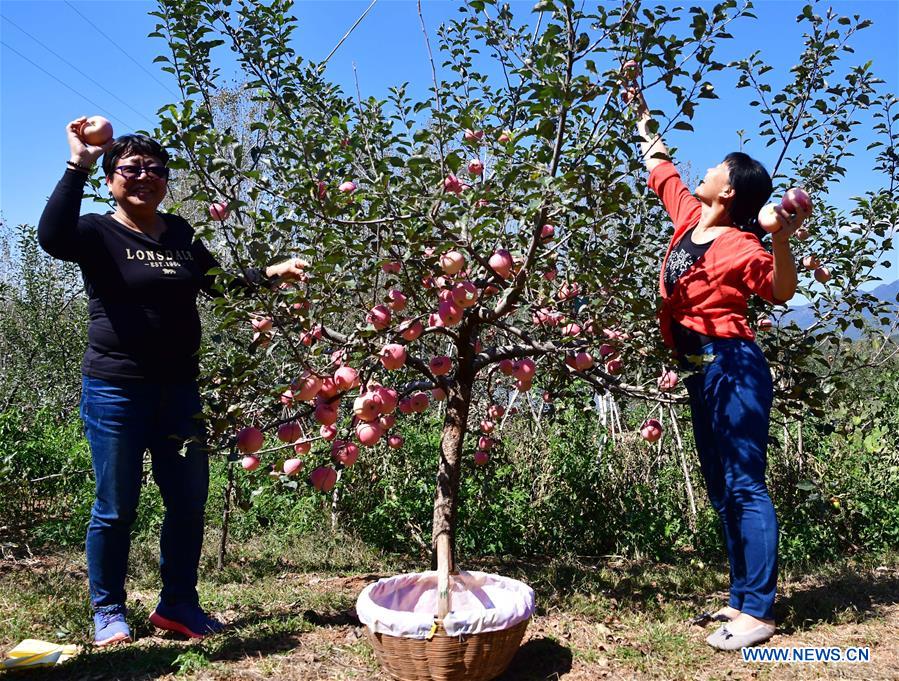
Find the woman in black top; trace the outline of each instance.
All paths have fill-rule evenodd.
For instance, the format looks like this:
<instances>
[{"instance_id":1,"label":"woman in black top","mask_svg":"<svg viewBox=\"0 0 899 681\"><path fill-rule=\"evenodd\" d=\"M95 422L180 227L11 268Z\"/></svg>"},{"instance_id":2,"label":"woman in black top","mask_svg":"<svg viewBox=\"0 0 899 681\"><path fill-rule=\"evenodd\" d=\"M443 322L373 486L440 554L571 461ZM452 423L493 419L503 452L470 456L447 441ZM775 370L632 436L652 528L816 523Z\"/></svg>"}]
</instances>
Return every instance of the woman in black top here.
<instances>
[{"instance_id":1,"label":"woman in black top","mask_svg":"<svg viewBox=\"0 0 899 681\"><path fill-rule=\"evenodd\" d=\"M196 303L199 291L210 291L215 278L206 273L219 264L182 217L156 212L167 191L168 153L155 141L142 135L126 135L100 146L87 144L80 134L86 118L81 117L66 126L71 155L67 169L50 198L39 222L38 236L41 247L53 257L79 263L89 301L88 347L82 364L83 384L81 410L96 477L96 497L87 534L86 553L97 646L131 640L131 633L125 618L125 583L131 526L135 520L145 449L151 452L153 473L166 507L160 540L162 597L150 619L156 626L200 638L223 627L200 609L196 585L203 530L203 512L208 490L208 456L200 441L203 431L196 416L202 410L196 380L199 370L200 323ZM106 184L117 205L113 213L79 215L83 188L92 166L102 154ZM248 287L270 280L293 280L302 276L304 261L293 259L259 270L247 270L243 278Z\"/></svg>"}]
</instances>

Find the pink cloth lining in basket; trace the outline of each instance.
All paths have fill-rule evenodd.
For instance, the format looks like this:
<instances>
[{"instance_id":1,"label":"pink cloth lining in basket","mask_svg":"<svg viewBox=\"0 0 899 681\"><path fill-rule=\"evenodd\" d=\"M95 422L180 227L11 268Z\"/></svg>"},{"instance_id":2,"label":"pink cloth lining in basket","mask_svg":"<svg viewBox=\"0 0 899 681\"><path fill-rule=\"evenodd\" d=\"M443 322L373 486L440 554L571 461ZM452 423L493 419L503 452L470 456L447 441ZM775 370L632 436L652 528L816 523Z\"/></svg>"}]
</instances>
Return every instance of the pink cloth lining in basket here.
<instances>
[{"instance_id":1,"label":"pink cloth lining in basket","mask_svg":"<svg viewBox=\"0 0 899 681\"><path fill-rule=\"evenodd\" d=\"M451 577L450 612L444 620L444 629L451 636L501 630L509 628L532 616L534 609L534 592L529 586L515 579L486 573L464 571ZM358 597L356 609L360 620L376 633L413 638L426 638L431 631L437 609L437 572L429 572L406 574L383 579L366 587Z\"/></svg>"}]
</instances>

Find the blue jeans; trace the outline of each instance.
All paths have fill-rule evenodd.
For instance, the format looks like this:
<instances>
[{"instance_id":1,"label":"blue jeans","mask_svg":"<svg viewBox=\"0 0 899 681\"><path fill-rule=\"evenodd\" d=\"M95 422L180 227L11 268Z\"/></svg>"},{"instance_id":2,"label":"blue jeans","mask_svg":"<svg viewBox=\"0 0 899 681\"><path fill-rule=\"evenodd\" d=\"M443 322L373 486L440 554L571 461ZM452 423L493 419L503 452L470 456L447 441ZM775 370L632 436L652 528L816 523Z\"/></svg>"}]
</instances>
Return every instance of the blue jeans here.
<instances>
[{"instance_id":1,"label":"blue jeans","mask_svg":"<svg viewBox=\"0 0 899 681\"><path fill-rule=\"evenodd\" d=\"M125 583L132 526L135 520L143 473L143 455L147 449L151 452L153 477L159 488L166 509L160 539L161 598L165 603L198 602L196 583L204 526L204 509L208 493L209 469L201 422L195 417L202 409L196 382L156 383L140 381L111 381L83 376L80 412L91 451L96 483L96 496L87 533L86 548L91 603L95 610L119 607L125 604ZM189 442L184 453L180 451L188 437L197 437L199 442Z\"/></svg>"},{"instance_id":2,"label":"blue jeans","mask_svg":"<svg viewBox=\"0 0 899 681\"><path fill-rule=\"evenodd\" d=\"M773 390L769 368L762 352L755 343L741 339L717 339L701 348L706 360L703 369L685 379L690 398L693 427L697 449L711 504L720 517L730 565L730 606L757 618L772 619L776 590L777 570L778 526L774 508L765 481L766 455Z\"/></svg>"}]
</instances>

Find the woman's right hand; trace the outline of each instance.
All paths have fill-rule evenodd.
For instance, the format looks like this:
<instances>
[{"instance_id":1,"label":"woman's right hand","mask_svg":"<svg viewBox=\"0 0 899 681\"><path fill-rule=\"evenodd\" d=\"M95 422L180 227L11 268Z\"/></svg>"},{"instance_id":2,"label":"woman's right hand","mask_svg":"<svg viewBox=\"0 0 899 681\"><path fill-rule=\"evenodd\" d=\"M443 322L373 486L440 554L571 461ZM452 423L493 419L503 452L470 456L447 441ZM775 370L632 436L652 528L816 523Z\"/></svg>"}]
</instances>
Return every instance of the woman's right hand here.
<instances>
[{"instance_id":1,"label":"woman's right hand","mask_svg":"<svg viewBox=\"0 0 899 681\"><path fill-rule=\"evenodd\" d=\"M648 113L648 109L639 82L639 66L635 61L631 60L623 65L621 71L622 99L626 104L635 108L638 114L642 116Z\"/></svg>"},{"instance_id":2,"label":"woman's right hand","mask_svg":"<svg viewBox=\"0 0 899 681\"><path fill-rule=\"evenodd\" d=\"M111 148L114 140L110 139L107 143L101 146L91 145L85 142L81 135L81 132L88 117L82 116L68 124L66 128L67 137L71 152L70 161L79 165L90 167L96 162L98 158Z\"/></svg>"}]
</instances>

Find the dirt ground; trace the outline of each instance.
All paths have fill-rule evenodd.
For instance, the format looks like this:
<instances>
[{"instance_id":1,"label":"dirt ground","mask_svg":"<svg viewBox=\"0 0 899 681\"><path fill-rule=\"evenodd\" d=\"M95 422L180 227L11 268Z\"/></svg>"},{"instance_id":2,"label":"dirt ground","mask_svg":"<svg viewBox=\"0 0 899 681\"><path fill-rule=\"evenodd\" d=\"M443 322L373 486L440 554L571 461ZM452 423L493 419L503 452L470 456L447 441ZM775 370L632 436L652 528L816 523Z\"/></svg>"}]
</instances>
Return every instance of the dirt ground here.
<instances>
[{"instance_id":1,"label":"dirt ground","mask_svg":"<svg viewBox=\"0 0 899 681\"><path fill-rule=\"evenodd\" d=\"M899 568L894 564L843 569L813 576L784 578L777 613L781 627L769 646L869 646L872 659L867 663L744 663L738 653L715 652L702 641L710 630L689 625L684 615L706 607L691 594L684 595L675 581L662 582L656 577L645 585L628 580L646 571L621 572L622 578L606 590L573 589L562 597L563 588L547 597L529 626L521 646L502 680L687 679L899 679ZM229 624L229 635L198 643L161 635L147 625L136 627L137 641L131 645L86 653L57 668L9 674L9 678L78 681L101 679L186 679L211 680L263 679L304 680L385 679L352 606L361 588L386 574L338 574L284 571L269 579L266 590L254 594L251 584L219 584L208 587L222 593L221 603L236 603L212 611ZM11 583L39 586L55 579L64 595L66 582L83 583L83 569L71 562L50 565L38 558L1 563L0 620L8 614ZM129 597L152 609L154 591L136 589ZM652 607L640 600L644 585L656 590ZM531 573L540 600L543 576ZM707 598L708 604L719 602L725 594L720 590ZM521 565L519 571L526 576L535 566ZM8 579L17 573L28 578ZM1 639L4 649L13 642Z\"/></svg>"}]
</instances>

